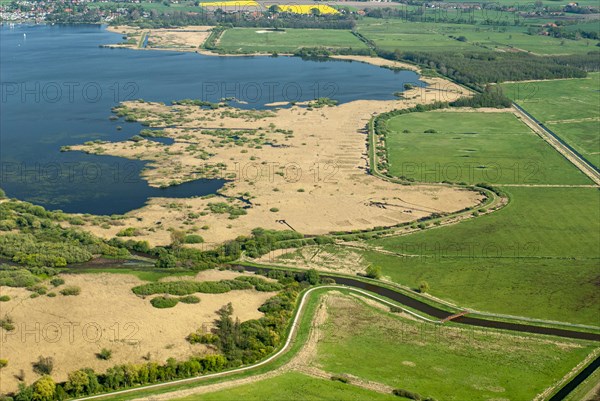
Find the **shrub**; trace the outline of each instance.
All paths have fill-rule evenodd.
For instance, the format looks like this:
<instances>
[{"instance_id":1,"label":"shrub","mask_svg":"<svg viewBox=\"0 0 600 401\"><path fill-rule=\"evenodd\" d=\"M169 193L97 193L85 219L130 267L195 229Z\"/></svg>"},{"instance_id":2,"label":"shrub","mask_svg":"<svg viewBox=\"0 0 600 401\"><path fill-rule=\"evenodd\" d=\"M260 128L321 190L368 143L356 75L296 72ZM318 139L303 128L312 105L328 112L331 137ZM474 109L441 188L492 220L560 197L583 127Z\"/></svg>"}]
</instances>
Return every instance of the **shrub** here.
<instances>
[{"instance_id":1,"label":"shrub","mask_svg":"<svg viewBox=\"0 0 600 401\"><path fill-rule=\"evenodd\" d=\"M130 228L126 228L118 232L116 235L120 237L131 237L139 235L139 230L133 227L128 227Z\"/></svg>"},{"instance_id":2,"label":"shrub","mask_svg":"<svg viewBox=\"0 0 600 401\"><path fill-rule=\"evenodd\" d=\"M269 210L272 212L279 212L279 209L274 207Z\"/></svg>"},{"instance_id":3,"label":"shrub","mask_svg":"<svg viewBox=\"0 0 600 401\"><path fill-rule=\"evenodd\" d=\"M26 289L38 295L43 295L47 293L47 289L45 286L41 285L34 285L36 286L31 286Z\"/></svg>"},{"instance_id":4,"label":"shrub","mask_svg":"<svg viewBox=\"0 0 600 401\"><path fill-rule=\"evenodd\" d=\"M275 283L266 281L260 277L250 276L242 276L234 278L233 282L238 281L249 283L254 286L257 291L266 292L279 291L284 287L279 283ZM316 273L317 280L314 284L318 284L318 273L313 270L314 273ZM243 287L239 289L244 289Z\"/></svg>"},{"instance_id":5,"label":"shrub","mask_svg":"<svg viewBox=\"0 0 600 401\"><path fill-rule=\"evenodd\" d=\"M158 308L171 308L175 306L176 306L179 301L177 298L164 296L160 296L154 298L150 301L153 307Z\"/></svg>"},{"instance_id":6,"label":"shrub","mask_svg":"<svg viewBox=\"0 0 600 401\"><path fill-rule=\"evenodd\" d=\"M187 244L194 244L203 243L204 241L203 237L199 235L193 234L191 235L186 235L184 239L184 242Z\"/></svg>"},{"instance_id":7,"label":"shrub","mask_svg":"<svg viewBox=\"0 0 600 401\"><path fill-rule=\"evenodd\" d=\"M424 293L428 292L430 288L428 282L424 281L422 281L419 286L419 292Z\"/></svg>"},{"instance_id":8,"label":"shrub","mask_svg":"<svg viewBox=\"0 0 600 401\"><path fill-rule=\"evenodd\" d=\"M177 259L174 255L166 253L162 253L157 260L156 265L156 267L161 268L172 268L176 267L177 263Z\"/></svg>"},{"instance_id":9,"label":"shrub","mask_svg":"<svg viewBox=\"0 0 600 401\"><path fill-rule=\"evenodd\" d=\"M422 397L417 393L402 389L394 389L392 392L394 395L405 398L417 401L421 401Z\"/></svg>"},{"instance_id":10,"label":"shrub","mask_svg":"<svg viewBox=\"0 0 600 401\"><path fill-rule=\"evenodd\" d=\"M195 332L197 333L192 333L190 334L186 337L187 341L193 344L199 343L204 344L214 344L218 342L220 338L216 335L212 333L207 333Z\"/></svg>"},{"instance_id":11,"label":"shrub","mask_svg":"<svg viewBox=\"0 0 600 401\"><path fill-rule=\"evenodd\" d=\"M53 298L54 296L55 298L57 294L53 292L49 292L47 295L47 296Z\"/></svg>"},{"instance_id":12,"label":"shrub","mask_svg":"<svg viewBox=\"0 0 600 401\"><path fill-rule=\"evenodd\" d=\"M178 296L190 295L196 293L205 293L212 294L225 293L234 290L239 290L250 289L254 286L257 291L278 291L282 289L282 284L268 282L259 277L246 276L238 277L234 280L228 280L197 282L188 280L164 282L149 283L134 287L132 290L136 295L142 296L158 294L166 294Z\"/></svg>"},{"instance_id":13,"label":"shrub","mask_svg":"<svg viewBox=\"0 0 600 401\"><path fill-rule=\"evenodd\" d=\"M112 358L112 351L106 348L103 348L100 352L96 354L97 358L103 360L108 360Z\"/></svg>"},{"instance_id":14,"label":"shrub","mask_svg":"<svg viewBox=\"0 0 600 401\"><path fill-rule=\"evenodd\" d=\"M6 302L10 301L11 297L7 295L3 295L1 296L0 297L0 302Z\"/></svg>"},{"instance_id":15,"label":"shrub","mask_svg":"<svg viewBox=\"0 0 600 401\"><path fill-rule=\"evenodd\" d=\"M188 304L196 304L200 303L200 299L196 296L192 295L187 295L189 296L180 297L179 300L180 302Z\"/></svg>"},{"instance_id":16,"label":"shrub","mask_svg":"<svg viewBox=\"0 0 600 401\"><path fill-rule=\"evenodd\" d=\"M345 384L349 383L349 379L348 378L344 376L335 375L330 377L332 381L337 381L341 382Z\"/></svg>"},{"instance_id":17,"label":"shrub","mask_svg":"<svg viewBox=\"0 0 600 401\"><path fill-rule=\"evenodd\" d=\"M76 286L68 286L59 292L64 296L76 296L80 294L82 292L81 291L80 287Z\"/></svg>"},{"instance_id":18,"label":"shrub","mask_svg":"<svg viewBox=\"0 0 600 401\"><path fill-rule=\"evenodd\" d=\"M57 287L64 284L65 283L64 279L60 278L54 278L49 282L55 287Z\"/></svg>"},{"instance_id":19,"label":"shrub","mask_svg":"<svg viewBox=\"0 0 600 401\"><path fill-rule=\"evenodd\" d=\"M7 331L13 331L15 328L12 318L8 315L5 315L4 318L0 319L0 328L1 328Z\"/></svg>"},{"instance_id":20,"label":"shrub","mask_svg":"<svg viewBox=\"0 0 600 401\"><path fill-rule=\"evenodd\" d=\"M371 265L367 267L366 272L366 276L370 278L376 279L380 278L382 274L382 270L380 266L375 265Z\"/></svg>"},{"instance_id":21,"label":"shrub","mask_svg":"<svg viewBox=\"0 0 600 401\"><path fill-rule=\"evenodd\" d=\"M0 369L1 369L7 366L8 364L8 360L6 359L0 359Z\"/></svg>"},{"instance_id":22,"label":"shrub","mask_svg":"<svg viewBox=\"0 0 600 401\"><path fill-rule=\"evenodd\" d=\"M54 365L54 359L51 357L45 357L39 356L38 361L37 361L32 364L34 372L40 375L49 375L52 373Z\"/></svg>"}]
</instances>

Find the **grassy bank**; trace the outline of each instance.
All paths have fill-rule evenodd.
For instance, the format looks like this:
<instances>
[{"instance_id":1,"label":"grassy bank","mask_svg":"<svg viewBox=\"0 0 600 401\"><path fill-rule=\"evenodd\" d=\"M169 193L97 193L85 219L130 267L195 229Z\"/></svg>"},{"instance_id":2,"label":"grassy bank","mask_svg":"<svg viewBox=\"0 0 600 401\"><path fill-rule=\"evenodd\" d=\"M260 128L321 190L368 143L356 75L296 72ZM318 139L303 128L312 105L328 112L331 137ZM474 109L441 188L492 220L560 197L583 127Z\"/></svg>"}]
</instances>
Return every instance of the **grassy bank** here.
<instances>
[{"instance_id":1,"label":"grassy bank","mask_svg":"<svg viewBox=\"0 0 600 401\"><path fill-rule=\"evenodd\" d=\"M449 400L530 399L567 373L592 350L594 346L571 342L540 341L534 338L431 325L397 317L358 301L337 297L329 303L328 310L329 318L323 326L324 332L323 340L318 344L317 361L325 371L337 374L346 374L404 389L437 399ZM493 370L489 368L491 362L494 366Z\"/></svg>"}]
</instances>

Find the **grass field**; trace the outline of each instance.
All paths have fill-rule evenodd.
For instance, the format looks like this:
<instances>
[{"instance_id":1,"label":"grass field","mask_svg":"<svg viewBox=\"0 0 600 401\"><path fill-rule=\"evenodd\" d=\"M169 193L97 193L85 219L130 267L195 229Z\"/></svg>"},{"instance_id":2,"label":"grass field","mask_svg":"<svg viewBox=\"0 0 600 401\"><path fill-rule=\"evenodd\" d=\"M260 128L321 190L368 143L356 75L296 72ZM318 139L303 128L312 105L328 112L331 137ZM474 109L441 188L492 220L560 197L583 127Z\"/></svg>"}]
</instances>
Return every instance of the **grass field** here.
<instances>
[{"instance_id":1,"label":"grass field","mask_svg":"<svg viewBox=\"0 0 600 401\"><path fill-rule=\"evenodd\" d=\"M502 84L505 93L521 106L561 137L594 164L600 166L600 114L600 73L590 73L588 78L537 82Z\"/></svg>"},{"instance_id":2,"label":"grass field","mask_svg":"<svg viewBox=\"0 0 600 401\"><path fill-rule=\"evenodd\" d=\"M233 400L256 401L293 401L297 400L308 401L316 400L347 401L369 400L378 401L393 401L399 398L391 394L382 394L339 382L310 377L297 372L289 372L276 377L241 386L226 390L178 399L178 401L193 401L197 400L208 401L229 401Z\"/></svg>"},{"instance_id":3,"label":"grass field","mask_svg":"<svg viewBox=\"0 0 600 401\"><path fill-rule=\"evenodd\" d=\"M259 52L293 52L299 48L304 47L315 47L320 46L332 48L352 47L353 48L364 48L367 46L362 42L349 31L325 29L286 29L282 32L268 32L263 29L255 28L233 28L224 32L218 44L219 48L228 52L246 53Z\"/></svg>"},{"instance_id":4,"label":"grass field","mask_svg":"<svg viewBox=\"0 0 600 401\"><path fill-rule=\"evenodd\" d=\"M518 188L505 188L511 199L510 203L499 211L454 225L432 229L409 235L376 240L370 242L391 251L414 256L406 257L367 252L365 256L370 262L381 266L384 274L396 282L416 288L423 279L429 283L431 294L465 306L486 311L600 326L600 273L598 269L600 258L600 194L596 188Z\"/></svg>"},{"instance_id":5,"label":"grass field","mask_svg":"<svg viewBox=\"0 0 600 401\"><path fill-rule=\"evenodd\" d=\"M438 182L445 181L474 183L485 182L496 184L586 184L590 183L588 178L512 114L508 113L436 112L406 114L394 117L388 121L389 129L395 131L386 138L388 158L391 174L426 182ZM425 133L432 129L435 133Z\"/></svg>"},{"instance_id":6,"label":"grass field","mask_svg":"<svg viewBox=\"0 0 600 401\"><path fill-rule=\"evenodd\" d=\"M337 297L328 303L328 317L323 338L319 344L317 361L325 371L340 374L348 374L419 393L424 398L428 396L440 400L530 400L568 372L592 350L594 346L567 342L542 341L533 338L444 326L438 326L397 317L352 299Z\"/></svg>"},{"instance_id":7,"label":"grass field","mask_svg":"<svg viewBox=\"0 0 600 401\"><path fill-rule=\"evenodd\" d=\"M401 19L380 19L366 18L359 21L357 30L368 38L372 40L380 47L388 50L415 51L488 51L514 48L541 54L557 54L586 53L595 49L596 40L573 40L553 38L540 35L528 35L526 26L490 26L478 24L460 24L436 22L414 22ZM449 36L457 37L462 36L466 37L466 42L459 41ZM505 18L513 18L509 14Z\"/></svg>"}]
</instances>

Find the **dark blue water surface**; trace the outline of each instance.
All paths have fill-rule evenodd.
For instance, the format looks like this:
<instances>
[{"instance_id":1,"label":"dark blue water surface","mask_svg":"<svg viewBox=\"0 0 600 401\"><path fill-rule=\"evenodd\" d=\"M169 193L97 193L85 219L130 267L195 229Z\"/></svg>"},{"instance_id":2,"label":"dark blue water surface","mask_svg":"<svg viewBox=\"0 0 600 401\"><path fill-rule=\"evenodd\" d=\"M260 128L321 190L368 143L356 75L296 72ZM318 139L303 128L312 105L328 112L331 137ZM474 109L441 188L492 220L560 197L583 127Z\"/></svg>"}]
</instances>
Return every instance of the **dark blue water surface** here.
<instances>
[{"instance_id":1,"label":"dark blue water surface","mask_svg":"<svg viewBox=\"0 0 600 401\"><path fill-rule=\"evenodd\" d=\"M103 27L93 25L63 26L23 26L0 26L0 186L9 196L39 204L50 209L97 214L120 214L140 207L151 197L190 197L214 193L224 184L224 180L199 180L163 189L150 188L139 174L146 163L108 156L94 156L76 152L60 152L61 146L78 144L92 140L123 140L139 133L140 124L109 120L111 108L121 101L141 98L146 100L167 102L188 98L216 101L222 98L235 98L243 101L232 105L244 108L264 108L267 103L281 101L302 101L322 97L331 97L343 103L358 99L392 99L394 92L402 91L404 82L422 85L415 73L407 71L397 72L361 63L341 61L309 61L288 57L217 57L188 53L100 48L101 44L121 42L120 35L107 32Z\"/></svg>"}]
</instances>

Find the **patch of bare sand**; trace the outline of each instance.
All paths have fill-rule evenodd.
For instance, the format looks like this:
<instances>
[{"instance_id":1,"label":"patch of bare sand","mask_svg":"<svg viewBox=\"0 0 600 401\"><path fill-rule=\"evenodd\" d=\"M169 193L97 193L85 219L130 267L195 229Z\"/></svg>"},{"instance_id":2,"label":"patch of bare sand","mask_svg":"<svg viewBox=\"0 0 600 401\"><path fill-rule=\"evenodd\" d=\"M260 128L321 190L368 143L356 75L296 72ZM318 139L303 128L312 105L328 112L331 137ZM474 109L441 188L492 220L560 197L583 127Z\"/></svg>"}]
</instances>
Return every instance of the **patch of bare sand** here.
<instances>
[{"instance_id":1,"label":"patch of bare sand","mask_svg":"<svg viewBox=\"0 0 600 401\"><path fill-rule=\"evenodd\" d=\"M419 67L415 65L405 62L395 61L377 57L354 55L332 55L331 58L336 59L355 61L383 67L400 68L413 71L420 71Z\"/></svg>"},{"instance_id":2,"label":"patch of bare sand","mask_svg":"<svg viewBox=\"0 0 600 401\"><path fill-rule=\"evenodd\" d=\"M251 290L233 291L223 294L196 294L202 301L198 304L179 304L169 309L156 309L149 304L150 297L143 299L133 294L130 288L145 283L134 276L119 274L81 274L77 275L63 275L67 285L75 285L81 288L80 296L66 296L58 295L54 298L43 296L33 299L25 289L2 287L2 294L11 296L11 300L0 304L2 316L8 314L14 321L16 329L10 333L0 329L0 357L9 361L8 366L0 370L1 392L5 393L16 389L18 383L15 377L23 368L26 382L30 383L38 377L32 370L32 364L40 356L53 357L55 361L53 376L57 381L66 380L68 372L88 366L100 372L116 364L129 363L140 363L149 354L152 361L165 362L168 357L184 359L195 353L211 352L203 345L190 345L184 337L202 327L210 328L216 316L215 311L229 302L233 303L234 313L241 321L262 317L257 308L274 294ZM234 272L207 272L200 274L198 280L210 280L234 277ZM103 347L114 351L110 361L102 361L95 356Z\"/></svg>"},{"instance_id":3,"label":"patch of bare sand","mask_svg":"<svg viewBox=\"0 0 600 401\"><path fill-rule=\"evenodd\" d=\"M151 161L143 175L153 187L168 184L173 180L180 182L215 175L231 178L231 182L220 191L221 196L209 199L153 199L145 207L129 213L125 225L140 229L139 239L149 240L152 245L169 244L169 229L206 228L201 234L211 243L220 243L251 232L253 228L288 229L282 220L299 232L318 235L336 231L369 229L378 226L391 226L435 213L450 213L479 203L482 198L478 193L462 189L430 185L404 186L384 181L369 174L365 128L371 116L378 113L443 99L460 97L465 90L449 82L451 89L440 90L433 88L419 89L415 95L419 99L396 101L355 101L337 106L310 110L298 107L277 110L256 118L236 114L236 109L203 110L197 107L167 106L154 103L127 103L131 107L155 115L176 112L180 121L177 128L164 128L165 135L175 138L175 144L167 146L149 141L135 143L128 141L112 143L74 146L76 150ZM214 136L215 128L255 129L254 139L261 141L261 146L237 145ZM208 203L228 201L246 208L247 214L232 220L227 214L208 213L200 216L192 214L206 210ZM113 237L122 227L103 228L88 226L88 230L103 238ZM249 206L237 200L243 193L249 201ZM283 135L281 131L293 131L293 135ZM158 121L150 116L147 121Z\"/></svg>"},{"instance_id":4,"label":"patch of bare sand","mask_svg":"<svg viewBox=\"0 0 600 401\"><path fill-rule=\"evenodd\" d=\"M129 38L140 39L142 35L148 35L148 42L145 48L138 47L138 43L134 44L123 44L107 45L110 47L124 47L133 49L148 50L165 50L188 51L196 51L206 40L214 27L210 26L189 26L173 28L148 29L144 29L128 26L115 26L106 28L109 31L125 35Z\"/></svg>"}]
</instances>

